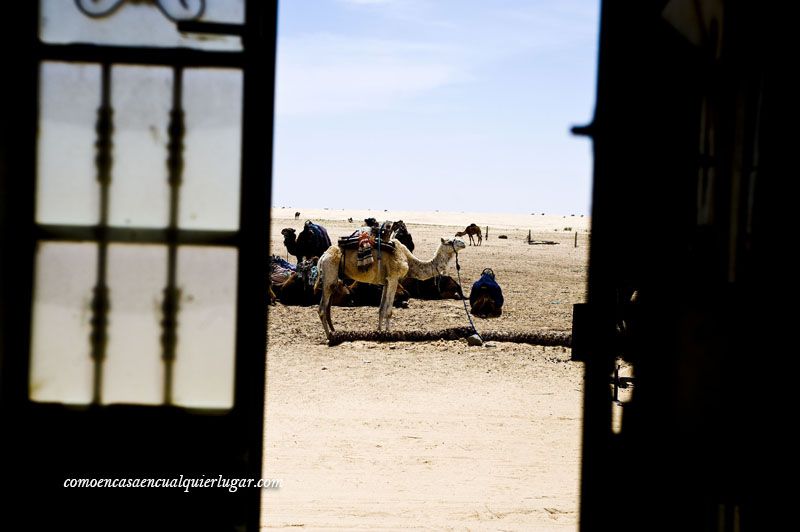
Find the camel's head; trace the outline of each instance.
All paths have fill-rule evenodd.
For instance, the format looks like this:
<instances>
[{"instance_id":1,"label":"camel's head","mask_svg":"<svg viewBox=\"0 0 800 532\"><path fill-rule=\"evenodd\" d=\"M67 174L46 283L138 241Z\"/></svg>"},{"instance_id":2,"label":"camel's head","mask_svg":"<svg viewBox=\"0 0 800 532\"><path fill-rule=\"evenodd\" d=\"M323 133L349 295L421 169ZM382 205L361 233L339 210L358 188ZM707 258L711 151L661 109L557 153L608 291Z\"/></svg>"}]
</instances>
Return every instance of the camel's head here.
<instances>
[{"instance_id":1,"label":"camel's head","mask_svg":"<svg viewBox=\"0 0 800 532\"><path fill-rule=\"evenodd\" d=\"M289 240L292 241L296 239L295 229L291 228L285 228L281 230L281 234L283 235L285 240Z\"/></svg>"},{"instance_id":2,"label":"camel's head","mask_svg":"<svg viewBox=\"0 0 800 532\"><path fill-rule=\"evenodd\" d=\"M441 245L447 248L453 249L457 252L462 250L466 248L466 245L463 240L458 238L448 239L441 238Z\"/></svg>"}]
</instances>

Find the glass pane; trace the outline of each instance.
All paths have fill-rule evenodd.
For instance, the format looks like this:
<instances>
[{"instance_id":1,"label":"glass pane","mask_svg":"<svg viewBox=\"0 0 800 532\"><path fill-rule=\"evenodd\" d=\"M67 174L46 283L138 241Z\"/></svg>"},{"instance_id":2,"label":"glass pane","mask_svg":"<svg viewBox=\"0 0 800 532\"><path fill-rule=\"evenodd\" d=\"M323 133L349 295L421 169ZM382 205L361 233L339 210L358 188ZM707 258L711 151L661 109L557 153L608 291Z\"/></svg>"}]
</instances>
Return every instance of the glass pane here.
<instances>
[{"instance_id":1,"label":"glass pane","mask_svg":"<svg viewBox=\"0 0 800 532\"><path fill-rule=\"evenodd\" d=\"M99 219L99 188L96 180L97 172L94 162L95 152L97 110L100 104L100 68L95 65L86 65L49 62L41 64L40 105L37 163L38 167L36 217L39 223L86 225L95 224Z\"/></svg>"},{"instance_id":2,"label":"glass pane","mask_svg":"<svg viewBox=\"0 0 800 532\"><path fill-rule=\"evenodd\" d=\"M187 69L184 74L184 106L186 114L185 163L184 180L181 192L180 220L179 225L184 228L221 229L237 230L239 221L240 161L242 76L241 71L220 69ZM270 123L264 127L272 127Z\"/></svg>"},{"instance_id":3,"label":"glass pane","mask_svg":"<svg viewBox=\"0 0 800 532\"><path fill-rule=\"evenodd\" d=\"M114 151L110 197L110 226L166 227L168 223L169 193L167 178L167 131L172 103L172 69L129 66L119 66L112 69L112 105L114 109Z\"/></svg>"},{"instance_id":4,"label":"glass pane","mask_svg":"<svg viewBox=\"0 0 800 532\"><path fill-rule=\"evenodd\" d=\"M35 289L32 316L33 314L30 378L30 398L35 401L77 404L91 403L93 387L93 364L90 356L91 304L96 272L97 248L95 244L42 242L39 246L36 258Z\"/></svg>"},{"instance_id":5,"label":"glass pane","mask_svg":"<svg viewBox=\"0 0 800 532\"><path fill-rule=\"evenodd\" d=\"M244 0L185 0L160 0L156 2L135 2L116 0L41 0L40 39L50 43L85 43L134 46L184 47L211 50L241 50L241 42L239 37L184 34L178 32L174 22L168 18L167 14L182 18L192 18L203 9L201 17L194 19L208 22L233 23L241 24L244 20ZM89 13L105 16L92 17L82 12L79 5Z\"/></svg>"},{"instance_id":6,"label":"glass pane","mask_svg":"<svg viewBox=\"0 0 800 532\"><path fill-rule=\"evenodd\" d=\"M233 402L234 362L236 309L237 253L235 249L186 246L178 249L178 282L181 289L180 311L178 317L178 345L174 370L174 401L176 405L206 408L230 408Z\"/></svg>"},{"instance_id":7,"label":"glass pane","mask_svg":"<svg viewBox=\"0 0 800 532\"><path fill-rule=\"evenodd\" d=\"M116 245L109 245L107 259L107 272L110 297L110 307L107 352L104 370L102 397L103 403L161 404L163 400L163 380L164 370L161 358L162 348L160 344L163 290L167 283L167 250L166 246L144 245Z\"/></svg>"}]
</instances>

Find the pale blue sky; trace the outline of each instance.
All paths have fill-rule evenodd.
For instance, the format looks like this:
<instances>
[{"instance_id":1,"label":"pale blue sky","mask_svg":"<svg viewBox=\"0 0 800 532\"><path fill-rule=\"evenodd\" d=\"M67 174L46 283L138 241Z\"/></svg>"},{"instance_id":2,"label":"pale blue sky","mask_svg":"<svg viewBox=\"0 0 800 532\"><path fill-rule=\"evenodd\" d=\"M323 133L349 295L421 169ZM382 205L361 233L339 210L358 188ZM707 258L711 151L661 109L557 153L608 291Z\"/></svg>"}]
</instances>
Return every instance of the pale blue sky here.
<instances>
[{"instance_id":1,"label":"pale blue sky","mask_svg":"<svg viewBox=\"0 0 800 532\"><path fill-rule=\"evenodd\" d=\"M591 143L568 133L571 125L589 122L594 107L599 0L284 0L280 1L273 196L274 206L504 212L590 213Z\"/></svg>"}]
</instances>

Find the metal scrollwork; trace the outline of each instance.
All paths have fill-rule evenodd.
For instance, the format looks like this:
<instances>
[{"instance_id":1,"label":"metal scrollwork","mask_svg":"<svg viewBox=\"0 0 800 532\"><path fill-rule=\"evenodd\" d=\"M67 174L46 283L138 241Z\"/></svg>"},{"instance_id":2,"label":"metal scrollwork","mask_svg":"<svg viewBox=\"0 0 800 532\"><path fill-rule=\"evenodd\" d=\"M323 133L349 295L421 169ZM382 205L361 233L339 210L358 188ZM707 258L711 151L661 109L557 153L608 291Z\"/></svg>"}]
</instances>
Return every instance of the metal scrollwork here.
<instances>
[{"instance_id":1,"label":"metal scrollwork","mask_svg":"<svg viewBox=\"0 0 800 532\"><path fill-rule=\"evenodd\" d=\"M185 20L196 20L203 16L205 9L205 0L75 0L76 7L85 15L92 18L102 18L111 16L119 10L124 3L139 4L148 4L153 5L159 9L165 17L174 22Z\"/></svg>"}]
</instances>

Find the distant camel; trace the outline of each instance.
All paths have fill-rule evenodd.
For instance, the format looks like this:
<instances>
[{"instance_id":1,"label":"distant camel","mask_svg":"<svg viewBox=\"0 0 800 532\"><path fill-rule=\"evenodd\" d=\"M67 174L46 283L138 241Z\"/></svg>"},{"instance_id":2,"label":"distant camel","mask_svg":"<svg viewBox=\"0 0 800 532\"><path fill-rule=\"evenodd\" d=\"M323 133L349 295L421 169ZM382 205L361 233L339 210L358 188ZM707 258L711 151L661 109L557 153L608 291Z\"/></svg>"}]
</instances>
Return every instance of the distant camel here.
<instances>
[{"instance_id":1,"label":"distant camel","mask_svg":"<svg viewBox=\"0 0 800 532\"><path fill-rule=\"evenodd\" d=\"M482 241L482 235L480 227L473 223L466 227L464 231L457 232L455 235L457 237L468 235L470 241L470 245L481 245ZM478 242L477 244L474 244L473 236L477 236Z\"/></svg>"},{"instance_id":2,"label":"distant camel","mask_svg":"<svg viewBox=\"0 0 800 532\"><path fill-rule=\"evenodd\" d=\"M395 252L382 251L380 262L376 250L372 249L373 261L367 270L362 271L358 268L357 253L353 251L347 252L333 245L323 254L318 263L317 285L322 287L323 293L318 313L323 324L326 337L330 340L334 331L330 311L330 298L338 280L341 267L345 276L357 281L383 286L379 313L378 330L389 330L392 307L399 280L407 276L419 279L428 279L444 272L459 250L465 249L465 243L459 239L443 239L431 261L425 262L418 260L399 240L394 239L390 241L395 245Z\"/></svg>"},{"instance_id":3,"label":"distant camel","mask_svg":"<svg viewBox=\"0 0 800 532\"><path fill-rule=\"evenodd\" d=\"M298 211L299 212L295 212L295 220L298 220L300 217L301 213Z\"/></svg>"}]
</instances>

